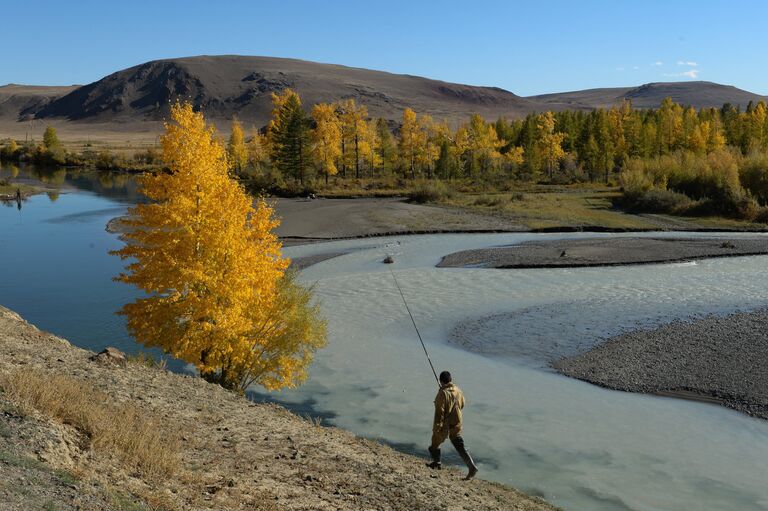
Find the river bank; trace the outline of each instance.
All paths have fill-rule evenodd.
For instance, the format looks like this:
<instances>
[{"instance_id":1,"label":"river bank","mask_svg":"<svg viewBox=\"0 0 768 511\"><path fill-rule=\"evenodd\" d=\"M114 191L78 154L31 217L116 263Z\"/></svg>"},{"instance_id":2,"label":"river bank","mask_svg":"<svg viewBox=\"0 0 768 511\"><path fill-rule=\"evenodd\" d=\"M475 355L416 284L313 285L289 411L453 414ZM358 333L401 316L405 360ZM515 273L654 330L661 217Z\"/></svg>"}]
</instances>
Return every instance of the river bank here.
<instances>
[{"instance_id":1,"label":"river bank","mask_svg":"<svg viewBox=\"0 0 768 511\"><path fill-rule=\"evenodd\" d=\"M53 378L61 374L104 392L111 403L128 404L162 419L162 428L179 433L178 464L174 476L151 480L126 470L115 453L90 448L84 433L36 410L29 411L0 392L0 457L6 462L1 464L0 496L15 509L28 509L34 499L57 509L75 509L84 502L94 509L121 509L110 494L144 504L162 504L162 509L491 509L554 510L552 506L505 486L480 480L461 482L462 472L452 469L436 472L425 468L423 459L396 452L391 448L295 415L274 404L256 404L195 377L184 376L136 362L128 362L124 367L91 361L92 352L75 347L64 340L37 329L12 312L0 306L0 373L39 371ZM42 487L26 482L25 475L48 474Z\"/></svg>"},{"instance_id":2,"label":"river bank","mask_svg":"<svg viewBox=\"0 0 768 511\"><path fill-rule=\"evenodd\" d=\"M768 419L768 373L764 370L768 365L768 310L737 313L723 317L709 316L695 321L671 323L655 329L635 331L618 336L583 354L558 361L552 366L565 375L611 389L698 400L716 403L762 419Z\"/></svg>"}]
</instances>

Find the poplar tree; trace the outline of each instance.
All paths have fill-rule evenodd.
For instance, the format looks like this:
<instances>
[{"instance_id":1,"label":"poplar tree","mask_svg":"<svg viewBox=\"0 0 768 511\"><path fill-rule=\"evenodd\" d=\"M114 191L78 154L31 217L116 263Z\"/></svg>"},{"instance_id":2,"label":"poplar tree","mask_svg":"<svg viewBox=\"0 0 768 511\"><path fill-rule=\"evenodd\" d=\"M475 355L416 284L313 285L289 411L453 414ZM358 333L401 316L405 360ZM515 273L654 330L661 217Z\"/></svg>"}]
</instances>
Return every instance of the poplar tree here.
<instances>
[{"instance_id":1,"label":"poplar tree","mask_svg":"<svg viewBox=\"0 0 768 511\"><path fill-rule=\"evenodd\" d=\"M559 163L565 154L561 146L564 136L562 133L555 133L555 119L552 112L546 112L539 115L537 119L536 146L538 152L546 168L548 177L552 181L555 168Z\"/></svg>"},{"instance_id":2,"label":"poplar tree","mask_svg":"<svg viewBox=\"0 0 768 511\"><path fill-rule=\"evenodd\" d=\"M55 149L60 146L60 142L58 138L56 129L52 126L48 125L45 130L43 136L43 143L45 148L50 151Z\"/></svg>"},{"instance_id":3,"label":"poplar tree","mask_svg":"<svg viewBox=\"0 0 768 511\"><path fill-rule=\"evenodd\" d=\"M245 168L248 163L248 155L246 147L244 132L241 123L235 118L232 122L230 135L227 150L230 163L232 167L236 172L240 172Z\"/></svg>"},{"instance_id":4,"label":"poplar tree","mask_svg":"<svg viewBox=\"0 0 768 511\"><path fill-rule=\"evenodd\" d=\"M338 171L336 164L337 159L341 156L341 130L339 120L336 114L336 109L334 105L320 103L313 106L312 113L312 117L315 123L315 128L312 133L312 153L321 171L324 174L326 185L328 182L329 175L335 175Z\"/></svg>"},{"instance_id":5,"label":"poplar tree","mask_svg":"<svg viewBox=\"0 0 768 511\"><path fill-rule=\"evenodd\" d=\"M412 179L415 179L415 170L418 154L423 144L422 139L423 138L417 118L417 114L410 108L406 108L403 112L402 123L400 130L399 143L400 154L403 162L403 167L409 171Z\"/></svg>"},{"instance_id":6,"label":"poplar tree","mask_svg":"<svg viewBox=\"0 0 768 511\"><path fill-rule=\"evenodd\" d=\"M360 174L361 154L368 151L370 142L368 127L366 121L368 115L367 108L363 105L358 105L354 99L351 98L343 101L339 104L340 120L343 126L343 130L345 153L345 157L349 154L350 158L345 163L349 162L355 169L355 178L360 179ZM352 153L347 153L348 148Z\"/></svg>"},{"instance_id":7,"label":"poplar tree","mask_svg":"<svg viewBox=\"0 0 768 511\"><path fill-rule=\"evenodd\" d=\"M269 143L267 137L255 129L251 135L246 145L247 156L249 166L258 171L263 172L270 162L270 152Z\"/></svg>"},{"instance_id":8,"label":"poplar tree","mask_svg":"<svg viewBox=\"0 0 768 511\"><path fill-rule=\"evenodd\" d=\"M229 175L226 151L200 113L193 111L191 104L177 104L171 107L172 122L165 124L166 131L161 140L163 159L168 171L145 175L140 179L141 191L150 200L131 209L126 245L114 253L129 263L116 280L137 286L146 295L124 306L119 313L126 316L128 329L137 341L148 347L158 347L175 357L195 366L203 377L230 389L243 391L254 382L270 389L295 386L304 380L314 352L325 344L325 325L316 306L311 304L311 292L299 286L286 271L290 261L282 256L280 243L273 231L278 225L271 208L262 199L255 203Z\"/></svg>"},{"instance_id":9,"label":"poplar tree","mask_svg":"<svg viewBox=\"0 0 768 511\"><path fill-rule=\"evenodd\" d=\"M397 165L397 146L386 120L380 117L376 121L376 141L377 139L376 149L381 160L381 164L383 171L392 172Z\"/></svg>"}]
</instances>

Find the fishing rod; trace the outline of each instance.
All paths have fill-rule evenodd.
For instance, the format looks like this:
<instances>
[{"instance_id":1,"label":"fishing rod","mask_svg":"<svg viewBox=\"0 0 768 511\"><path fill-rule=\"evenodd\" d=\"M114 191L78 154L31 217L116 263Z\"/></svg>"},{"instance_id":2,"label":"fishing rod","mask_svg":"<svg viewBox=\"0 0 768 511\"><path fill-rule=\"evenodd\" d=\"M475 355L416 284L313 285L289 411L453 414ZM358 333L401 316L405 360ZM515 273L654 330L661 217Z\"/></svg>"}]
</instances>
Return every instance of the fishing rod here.
<instances>
[{"instance_id":1,"label":"fishing rod","mask_svg":"<svg viewBox=\"0 0 768 511\"><path fill-rule=\"evenodd\" d=\"M394 272L390 266L390 272L394 280L396 286L399 292L417 335L427 359L436 381L440 385L439 379L424 342L408 304L403 292L401 288Z\"/></svg>"}]
</instances>

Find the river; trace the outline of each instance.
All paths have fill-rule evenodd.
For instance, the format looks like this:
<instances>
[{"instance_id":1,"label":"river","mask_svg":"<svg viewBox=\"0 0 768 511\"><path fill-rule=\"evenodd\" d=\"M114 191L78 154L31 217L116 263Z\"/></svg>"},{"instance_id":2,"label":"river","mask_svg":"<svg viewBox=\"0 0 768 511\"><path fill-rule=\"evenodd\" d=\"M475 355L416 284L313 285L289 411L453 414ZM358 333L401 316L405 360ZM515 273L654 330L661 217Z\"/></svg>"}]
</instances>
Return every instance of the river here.
<instances>
[{"instance_id":1,"label":"river","mask_svg":"<svg viewBox=\"0 0 768 511\"><path fill-rule=\"evenodd\" d=\"M507 483L571 510L768 510L768 423L718 406L606 390L558 375L547 367L551 359L585 350L607 336L629 329L705 313L724 313L767 305L768 256L705 260L697 263L605 268L523 270L435 269L441 256L458 250L577 235L479 234L417 236L343 241L285 248L291 258L330 252L347 252L303 270L300 280L314 285L329 326L329 345L317 355L308 383L296 390L270 393L255 388L251 398L279 401L295 411L325 417L324 422L423 455L429 438L435 383L389 269L394 269L438 371L449 368L467 396L465 441L479 463L482 477ZM121 242L103 226L137 199L133 183L87 173L58 175L54 180L30 169L21 169L14 178L46 183L61 192L32 196L21 207L0 207L0 302L39 326L93 351L111 345L132 353L138 350L115 311L138 295L135 290L111 280L122 269L120 260L107 254ZM397 261L392 267L380 263L386 253ZM449 461L459 462L448 445ZM3 168L0 179L9 177L11 170Z\"/></svg>"}]
</instances>

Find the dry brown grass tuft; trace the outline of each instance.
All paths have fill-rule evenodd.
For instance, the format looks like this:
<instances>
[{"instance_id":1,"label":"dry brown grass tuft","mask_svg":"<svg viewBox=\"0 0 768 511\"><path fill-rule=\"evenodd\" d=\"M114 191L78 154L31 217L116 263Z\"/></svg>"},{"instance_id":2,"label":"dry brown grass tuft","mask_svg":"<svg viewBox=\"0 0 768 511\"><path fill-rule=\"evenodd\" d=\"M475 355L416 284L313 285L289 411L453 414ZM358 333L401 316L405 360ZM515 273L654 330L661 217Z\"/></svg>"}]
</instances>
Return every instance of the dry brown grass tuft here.
<instances>
[{"instance_id":1,"label":"dry brown grass tuft","mask_svg":"<svg viewBox=\"0 0 768 511\"><path fill-rule=\"evenodd\" d=\"M81 432L93 449L114 453L128 470L139 474L145 479L166 478L172 475L178 467L179 435L153 415L132 404L110 402L111 398L84 381L63 375L49 374L37 370L19 369L9 373L0 373L0 387L4 391L6 398L22 409L33 409L74 427Z\"/></svg>"}]
</instances>

